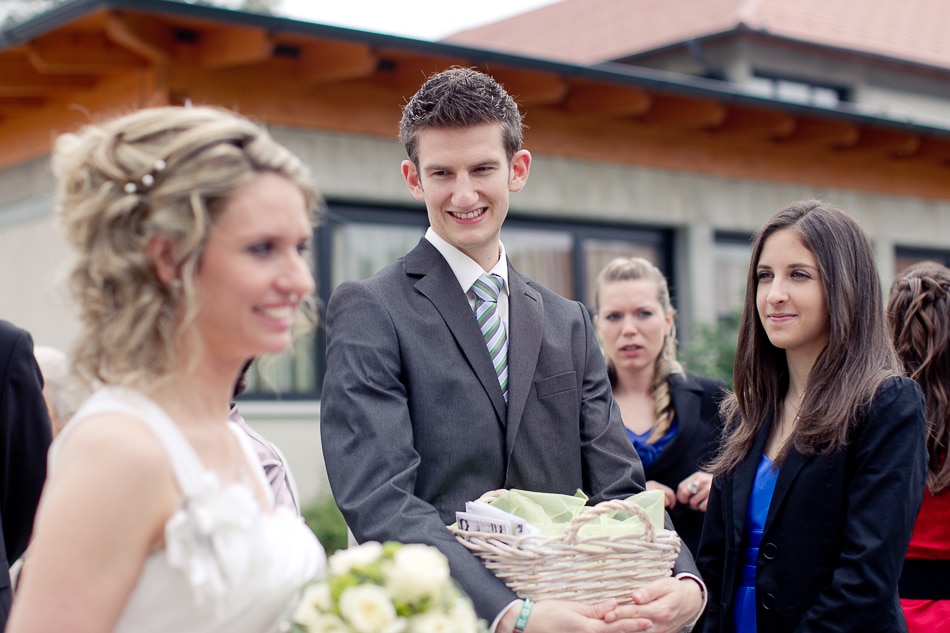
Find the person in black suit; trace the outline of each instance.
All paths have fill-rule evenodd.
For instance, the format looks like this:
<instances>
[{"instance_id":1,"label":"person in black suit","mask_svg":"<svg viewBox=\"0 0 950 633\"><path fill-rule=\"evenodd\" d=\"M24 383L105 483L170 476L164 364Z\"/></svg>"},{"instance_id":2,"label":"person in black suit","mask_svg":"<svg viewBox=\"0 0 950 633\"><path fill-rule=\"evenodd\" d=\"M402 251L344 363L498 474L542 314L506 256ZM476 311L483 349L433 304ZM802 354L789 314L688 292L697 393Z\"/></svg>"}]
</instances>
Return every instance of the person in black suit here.
<instances>
[{"instance_id":1,"label":"person in black suit","mask_svg":"<svg viewBox=\"0 0 950 633\"><path fill-rule=\"evenodd\" d=\"M705 633L783 633L797 631L892 633L907 630L898 597L898 579L922 497L927 468L923 395L915 382L901 375L901 366L886 330L883 297L870 240L854 219L837 208L815 200L794 203L776 213L755 236L734 369L734 391L723 404L726 434L721 452L711 467L714 478L697 561L710 588Z\"/></svg>"},{"instance_id":2,"label":"person in black suit","mask_svg":"<svg viewBox=\"0 0 950 633\"><path fill-rule=\"evenodd\" d=\"M327 307L327 369L321 402L321 432L325 462L335 499L358 542L394 540L435 545L449 558L453 576L469 594L479 615L495 625L496 633L511 633L520 614L531 610L446 529L466 503L493 489L510 488L567 494L583 489L593 502L642 492L645 483L637 455L625 437L587 309L528 280L510 266L500 236L512 193L521 190L527 180L532 155L522 147L522 117L512 97L488 75L471 69L453 68L431 76L404 107L399 133L408 154L401 171L412 195L426 204L430 228L413 251L365 281L343 283L333 292ZM654 632L678 632L698 618L703 598L691 555L684 547L675 570L680 579L665 578L632 592L635 602L617 607L539 600L528 620L526 633L568 631L616 631L652 623ZM485 316L486 303L497 303L483 320L494 352L498 340L507 339L507 362L495 364L475 313ZM487 283L499 284L491 302L480 299Z\"/></svg>"},{"instance_id":3,"label":"person in black suit","mask_svg":"<svg viewBox=\"0 0 950 633\"><path fill-rule=\"evenodd\" d=\"M639 454L645 472L647 489L661 490L676 530L685 545L695 554L697 550L712 477L702 467L715 456L721 429L719 406L725 392L725 384L717 380L686 373L676 359L675 311L671 302L667 282L662 272L648 260L638 257L621 257L610 262L599 272L595 285L594 322L601 340L614 396L619 405L627 434Z\"/></svg>"},{"instance_id":4,"label":"person in black suit","mask_svg":"<svg viewBox=\"0 0 950 633\"><path fill-rule=\"evenodd\" d=\"M8 567L23 554L29 542L35 514L46 475L47 451L51 441L51 424L42 392L43 380L33 354L33 341L28 333L5 321L0 321L0 457L0 520L2 524L2 538L0 542L0 631L4 630L12 599L12 591Z\"/></svg>"}]
</instances>

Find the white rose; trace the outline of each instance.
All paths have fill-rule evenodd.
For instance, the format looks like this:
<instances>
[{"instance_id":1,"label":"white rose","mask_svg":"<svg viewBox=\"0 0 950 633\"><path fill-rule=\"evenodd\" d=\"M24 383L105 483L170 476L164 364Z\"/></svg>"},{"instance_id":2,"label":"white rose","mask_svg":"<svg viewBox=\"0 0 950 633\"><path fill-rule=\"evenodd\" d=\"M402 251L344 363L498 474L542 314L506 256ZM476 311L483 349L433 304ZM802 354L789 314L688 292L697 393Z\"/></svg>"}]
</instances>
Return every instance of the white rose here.
<instances>
[{"instance_id":1,"label":"white rose","mask_svg":"<svg viewBox=\"0 0 950 633\"><path fill-rule=\"evenodd\" d=\"M409 633L457 633L461 630L458 623L453 622L452 617L448 614L436 612L427 612L410 618L409 627Z\"/></svg>"},{"instance_id":2,"label":"white rose","mask_svg":"<svg viewBox=\"0 0 950 633\"><path fill-rule=\"evenodd\" d=\"M306 623L301 623L309 633L351 633L345 622L335 615L322 613L317 615L313 620Z\"/></svg>"},{"instance_id":3,"label":"white rose","mask_svg":"<svg viewBox=\"0 0 950 633\"><path fill-rule=\"evenodd\" d=\"M365 567L374 563L380 559L384 550L380 543L373 541L335 552L329 559L330 573L335 576L345 575L356 569Z\"/></svg>"},{"instance_id":4,"label":"white rose","mask_svg":"<svg viewBox=\"0 0 950 633\"><path fill-rule=\"evenodd\" d=\"M367 584L347 588L341 594L339 600L339 607L342 617L359 633L383 633L389 631L391 627L397 623L397 614L388 593L384 588L377 585Z\"/></svg>"},{"instance_id":5,"label":"white rose","mask_svg":"<svg viewBox=\"0 0 950 633\"><path fill-rule=\"evenodd\" d=\"M324 581L316 584L311 584L305 587L293 614L292 620L310 630L314 628L322 613L331 610L329 587Z\"/></svg>"},{"instance_id":6,"label":"white rose","mask_svg":"<svg viewBox=\"0 0 950 633\"><path fill-rule=\"evenodd\" d=\"M478 627L478 617L471 602L464 597L460 597L455 600L449 613L449 617L456 625L455 631L458 633L477 633Z\"/></svg>"},{"instance_id":7,"label":"white rose","mask_svg":"<svg viewBox=\"0 0 950 633\"><path fill-rule=\"evenodd\" d=\"M436 599L446 587L450 577L449 565L444 555L434 547L420 544L410 544L402 547L395 554L391 565L385 570L385 584L395 598L413 603L427 597Z\"/></svg>"}]
</instances>

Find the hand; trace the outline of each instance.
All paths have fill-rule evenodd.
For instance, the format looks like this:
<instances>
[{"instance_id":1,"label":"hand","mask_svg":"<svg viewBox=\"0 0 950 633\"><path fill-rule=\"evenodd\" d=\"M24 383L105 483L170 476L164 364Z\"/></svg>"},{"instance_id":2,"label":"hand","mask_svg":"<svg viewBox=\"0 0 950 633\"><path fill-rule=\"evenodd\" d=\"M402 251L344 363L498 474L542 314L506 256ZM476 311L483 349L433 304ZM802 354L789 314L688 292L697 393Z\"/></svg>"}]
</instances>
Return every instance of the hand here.
<instances>
[{"instance_id":1,"label":"hand","mask_svg":"<svg viewBox=\"0 0 950 633\"><path fill-rule=\"evenodd\" d=\"M709 494L711 489L713 476L711 474L701 471L697 471L682 481L677 488L676 499L683 504L688 504L690 508L704 512L706 511Z\"/></svg>"},{"instance_id":2,"label":"hand","mask_svg":"<svg viewBox=\"0 0 950 633\"><path fill-rule=\"evenodd\" d=\"M555 600L543 600L535 603L525 629L525 633L628 633L651 630L652 622L646 619L628 619L614 618L609 621L605 618L618 607L614 599L592 604L585 604L574 602ZM504 613L496 628L496 633L510 633L513 629L522 605L520 601L515 603Z\"/></svg>"},{"instance_id":3,"label":"hand","mask_svg":"<svg viewBox=\"0 0 950 633\"><path fill-rule=\"evenodd\" d=\"M648 629L636 628L626 630L648 630L652 633L679 633L685 628L693 624L700 614L703 605L702 590L699 583L694 579L689 577L678 579L670 577L659 580L637 589L632 594L633 602L619 605L605 616L605 621L609 623L627 620L637 622L648 621L651 625Z\"/></svg>"},{"instance_id":4,"label":"hand","mask_svg":"<svg viewBox=\"0 0 950 633\"><path fill-rule=\"evenodd\" d=\"M677 498L676 493L669 487L655 481L651 480L646 482L645 488L648 490L659 490L663 492L664 496L665 509L671 509L676 506Z\"/></svg>"}]
</instances>

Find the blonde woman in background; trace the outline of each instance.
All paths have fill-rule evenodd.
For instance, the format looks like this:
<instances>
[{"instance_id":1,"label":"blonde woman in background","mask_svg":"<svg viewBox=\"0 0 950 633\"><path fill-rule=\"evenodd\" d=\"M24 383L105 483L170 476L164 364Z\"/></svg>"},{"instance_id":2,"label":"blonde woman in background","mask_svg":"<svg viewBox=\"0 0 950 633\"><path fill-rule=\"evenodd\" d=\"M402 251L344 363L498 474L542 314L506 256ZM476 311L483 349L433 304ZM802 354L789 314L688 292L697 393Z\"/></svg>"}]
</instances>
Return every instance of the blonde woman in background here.
<instances>
[{"instance_id":1,"label":"blonde woman in background","mask_svg":"<svg viewBox=\"0 0 950 633\"><path fill-rule=\"evenodd\" d=\"M150 108L59 138L52 162L57 183L57 213L76 255L70 281L83 324L74 353L76 370L87 380L101 384L55 440L28 561L13 608L8 632L261 633L274 630L299 586L323 568L325 552L296 513L275 506L262 469L245 435L227 420L233 388L246 359L287 349L296 314L315 286L304 252L311 237L317 194L304 165L256 124L217 108Z\"/></svg>"},{"instance_id":2,"label":"blonde woman in background","mask_svg":"<svg viewBox=\"0 0 950 633\"><path fill-rule=\"evenodd\" d=\"M646 488L663 490L667 509L681 538L694 554L697 549L712 476L701 469L715 454L720 430L718 408L726 386L719 381L686 373L676 359L675 312L671 303L667 282L661 271L646 259L635 257L614 259L597 276L595 291L595 325L603 346L614 397L620 408L626 430L642 461L647 481Z\"/></svg>"}]
</instances>

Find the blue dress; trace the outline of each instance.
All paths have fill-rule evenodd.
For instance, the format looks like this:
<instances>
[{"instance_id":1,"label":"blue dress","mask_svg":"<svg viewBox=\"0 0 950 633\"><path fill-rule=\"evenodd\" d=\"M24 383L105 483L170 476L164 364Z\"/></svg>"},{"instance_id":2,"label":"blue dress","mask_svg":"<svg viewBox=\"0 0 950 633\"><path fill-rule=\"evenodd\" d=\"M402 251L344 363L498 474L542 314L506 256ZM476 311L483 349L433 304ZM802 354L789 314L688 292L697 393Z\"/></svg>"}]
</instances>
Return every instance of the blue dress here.
<instances>
[{"instance_id":1,"label":"blue dress","mask_svg":"<svg viewBox=\"0 0 950 633\"><path fill-rule=\"evenodd\" d=\"M676 416L674 415L669 428L665 434L654 443L650 445L647 441L652 432L652 428L641 434L638 434L625 427L628 436L635 448L641 460L642 465L644 469L649 468L667 445L678 434L678 421Z\"/></svg>"},{"instance_id":2,"label":"blue dress","mask_svg":"<svg viewBox=\"0 0 950 633\"><path fill-rule=\"evenodd\" d=\"M778 474L771 460L763 453L759 462L746 514L745 525L742 574L741 583L737 590L733 613L736 633L757 633L755 588L757 555Z\"/></svg>"}]
</instances>

